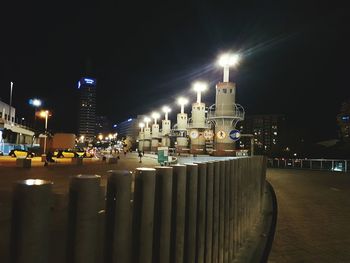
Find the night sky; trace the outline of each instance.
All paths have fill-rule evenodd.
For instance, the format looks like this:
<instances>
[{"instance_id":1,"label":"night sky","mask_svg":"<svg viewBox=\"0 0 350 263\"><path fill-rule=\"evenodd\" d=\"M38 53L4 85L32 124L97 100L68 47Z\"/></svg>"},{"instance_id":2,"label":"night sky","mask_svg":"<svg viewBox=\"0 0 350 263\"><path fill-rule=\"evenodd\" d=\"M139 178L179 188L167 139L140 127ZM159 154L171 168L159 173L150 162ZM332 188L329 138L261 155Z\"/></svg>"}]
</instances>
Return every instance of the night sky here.
<instances>
[{"instance_id":1,"label":"night sky","mask_svg":"<svg viewBox=\"0 0 350 263\"><path fill-rule=\"evenodd\" d=\"M316 141L336 137L336 115L339 110L341 102L350 97L349 76L350 45L348 19L349 9L335 1L230 1L177 1L154 3L147 1L120 1L116 3L101 1L91 2L61 1L53 5L50 0L45 3L31 2L2 5L1 23L0 62L1 67L0 74L1 99L8 102L10 81L14 82L13 104L17 108L18 116L33 116L33 110L27 104L28 99L34 97L43 98L46 107L54 113L48 124L55 131L76 131L77 115L77 82L82 75L97 78L97 111L99 115L105 115L114 123L138 114L148 113L166 104L173 104L178 95L188 95L195 101L195 94L189 90L194 80L204 80L210 82L210 91L202 95L208 104L214 103L215 83L222 79L222 70L214 64L219 54L227 50L238 51L244 56L237 70L232 71L230 76L237 84L237 102L244 106L247 114L277 113L286 115L290 126L297 125Z\"/></svg>"}]
</instances>

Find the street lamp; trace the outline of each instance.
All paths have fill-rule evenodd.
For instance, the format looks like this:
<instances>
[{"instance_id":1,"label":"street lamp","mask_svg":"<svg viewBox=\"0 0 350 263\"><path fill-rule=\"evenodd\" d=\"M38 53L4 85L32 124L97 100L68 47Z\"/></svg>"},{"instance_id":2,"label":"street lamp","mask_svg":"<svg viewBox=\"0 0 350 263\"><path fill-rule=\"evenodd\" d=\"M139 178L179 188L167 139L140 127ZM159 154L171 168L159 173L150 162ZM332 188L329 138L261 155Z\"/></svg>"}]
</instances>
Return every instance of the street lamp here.
<instances>
[{"instance_id":1,"label":"street lamp","mask_svg":"<svg viewBox=\"0 0 350 263\"><path fill-rule=\"evenodd\" d=\"M104 135L100 134L99 133L98 138L101 142L103 140L103 136Z\"/></svg>"},{"instance_id":2,"label":"street lamp","mask_svg":"<svg viewBox=\"0 0 350 263\"><path fill-rule=\"evenodd\" d=\"M148 117L146 117L145 116L144 121L146 124L146 128L150 127L149 126L149 122L152 120Z\"/></svg>"},{"instance_id":3,"label":"street lamp","mask_svg":"<svg viewBox=\"0 0 350 263\"><path fill-rule=\"evenodd\" d=\"M145 128L145 124L141 122L140 124L139 122L139 126L141 130L142 133L143 131L144 126Z\"/></svg>"},{"instance_id":4,"label":"street lamp","mask_svg":"<svg viewBox=\"0 0 350 263\"><path fill-rule=\"evenodd\" d=\"M46 153L47 143L47 130L48 122L49 112L48 110L44 110L40 112L39 115L41 118L45 118L45 130L44 145L44 153Z\"/></svg>"},{"instance_id":5,"label":"street lamp","mask_svg":"<svg viewBox=\"0 0 350 263\"><path fill-rule=\"evenodd\" d=\"M157 124L157 119L161 118L160 117L160 114L158 112L154 112L152 113L152 117L154 120L154 124Z\"/></svg>"},{"instance_id":6,"label":"street lamp","mask_svg":"<svg viewBox=\"0 0 350 263\"><path fill-rule=\"evenodd\" d=\"M165 120L168 120L168 115L170 111L171 113L171 109L167 106L163 106L162 110L165 114Z\"/></svg>"},{"instance_id":7,"label":"street lamp","mask_svg":"<svg viewBox=\"0 0 350 263\"><path fill-rule=\"evenodd\" d=\"M183 115L184 111L184 106L188 103L188 99L187 99L183 97L179 97L177 101L178 103L181 107L181 112Z\"/></svg>"},{"instance_id":8,"label":"street lamp","mask_svg":"<svg viewBox=\"0 0 350 263\"><path fill-rule=\"evenodd\" d=\"M236 66L239 62L240 60L240 56L241 55L229 53L221 55L218 61L218 64L222 67L224 68L223 82L229 82L229 68L232 67Z\"/></svg>"},{"instance_id":9,"label":"street lamp","mask_svg":"<svg viewBox=\"0 0 350 263\"><path fill-rule=\"evenodd\" d=\"M207 84L203 82L196 82L193 84L193 88L197 93L197 103L201 103L201 93L207 89Z\"/></svg>"}]
</instances>

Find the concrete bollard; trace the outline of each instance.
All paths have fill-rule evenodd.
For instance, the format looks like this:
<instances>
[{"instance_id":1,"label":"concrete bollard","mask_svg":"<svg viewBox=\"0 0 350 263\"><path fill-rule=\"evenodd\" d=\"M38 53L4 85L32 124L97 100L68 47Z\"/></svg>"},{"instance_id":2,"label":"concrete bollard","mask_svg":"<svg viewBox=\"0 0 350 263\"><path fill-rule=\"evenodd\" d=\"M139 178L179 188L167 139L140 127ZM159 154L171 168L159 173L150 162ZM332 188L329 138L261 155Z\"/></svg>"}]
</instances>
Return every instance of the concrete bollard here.
<instances>
[{"instance_id":1,"label":"concrete bollard","mask_svg":"<svg viewBox=\"0 0 350 263\"><path fill-rule=\"evenodd\" d=\"M205 247L205 261L206 263L210 263L212 262L212 258L213 230L213 205L214 183L214 162L208 162L207 165L207 180L206 184L207 188L206 195L207 199L206 200L206 222Z\"/></svg>"},{"instance_id":2,"label":"concrete bollard","mask_svg":"<svg viewBox=\"0 0 350 263\"><path fill-rule=\"evenodd\" d=\"M105 237L106 235L105 244L105 263L113 263L120 262L131 263L131 189L131 172L127 171L109 171L107 186L106 207L106 228Z\"/></svg>"},{"instance_id":3,"label":"concrete bollard","mask_svg":"<svg viewBox=\"0 0 350 263\"><path fill-rule=\"evenodd\" d=\"M229 199L229 262L232 262L234 258L234 212L235 206L234 202L235 188L234 182L235 168L235 160L231 158L230 162L230 166L229 183L230 190Z\"/></svg>"},{"instance_id":4,"label":"concrete bollard","mask_svg":"<svg viewBox=\"0 0 350 263\"><path fill-rule=\"evenodd\" d=\"M173 171L173 181L172 214L171 247L171 263L183 263L184 257L184 241L185 231L186 193L186 165L172 165Z\"/></svg>"},{"instance_id":5,"label":"concrete bollard","mask_svg":"<svg viewBox=\"0 0 350 263\"><path fill-rule=\"evenodd\" d=\"M156 170L152 168L137 168L135 176L135 184L133 204L134 204L133 210L132 229L133 241L132 250L133 258L132 263L152 263L153 236L154 220L155 185L155 174Z\"/></svg>"},{"instance_id":6,"label":"concrete bollard","mask_svg":"<svg viewBox=\"0 0 350 263\"><path fill-rule=\"evenodd\" d=\"M197 212L197 206L198 184L198 164L186 164L186 207L186 213L185 236L185 253L184 258L185 258L184 262L195 262L196 258L196 234Z\"/></svg>"},{"instance_id":7,"label":"concrete bollard","mask_svg":"<svg viewBox=\"0 0 350 263\"><path fill-rule=\"evenodd\" d=\"M198 167L198 188L197 211L197 249L196 262L199 263L203 263L204 261L205 242L206 226L206 196L207 168L207 164L205 163L197 163Z\"/></svg>"},{"instance_id":8,"label":"concrete bollard","mask_svg":"<svg viewBox=\"0 0 350 263\"><path fill-rule=\"evenodd\" d=\"M224 250L225 230L225 170L225 161L220 161L220 171L219 200L219 259L218 263L223 263L224 261Z\"/></svg>"},{"instance_id":9,"label":"concrete bollard","mask_svg":"<svg viewBox=\"0 0 350 263\"><path fill-rule=\"evenodd\" d=\"M154 235L153 258L152 262L157 263L170 262L170 247L171 239L169 238L171 233L171 222L172 202L173 167L158 166L155 167L156 171L156 189L155 196Z\"/></svg>"},{"instance_id":10,"label":"concrete bollard","mask_svg":"<svg viewBox=\"0 0 350 263\"><path fill-rule=\"evenodd\" d=\"M17 158L16 161L16 165L17 167L26 168L31 168L31 159L27 158Z\"/></svg>"},{"instance_id":11,"label":"concrete bollard","mask_svg":"<svg viewBox=\"0 0 350 263\"><path fill-rule=\"evenodd\" d=\"M98 224L98 214L100 206L99 204L100 200L100 176L96 175L78 175L71 178L69 192L69 214L68 223L67 262L72 263L93 263L97 262L98 232L99 227Z\"/></svg>"},{"instance_id":12,"label":"concrete bollard","mask_svg":"<svg viewBox=\"0 0 350 263\"><path fill-rule=\"evenodd\" d=\"M212 248L213 246L212 256L213 260L211 261L214 263L218 263L219 257L219 225L220 199L220 162L215 160L214 165L214 178L213 183L214 181L213 192L213 241Z\"/></svg>"},{"instance_id":13,"label":"concrete bollard","mask_svg":"<svg viewBox=\"0 0 350 263\"><path fill-rule=\"evenodd\" d=\"M227 263L229 262L229 242L230 226L229 222L230 204L229 200L230 198L230 184L229 180L230 176L230 160L225 160L225 196L224 223L224 262Z\"/></svg>"},{"instance_id":14,"label":"concrete bollard","mask_svg":"<svg viewBox=\"0 0 350 263\"><path fill-rule=\"evenodd\" d=\"M52 194L51 190L53 182L36 179L28 179L26 180L16 182L14 186L13 197L11 241L11 262L18 263L48 263L49 241L49 230L50 208L52 200Z\"/></svg>"}]
</instances>

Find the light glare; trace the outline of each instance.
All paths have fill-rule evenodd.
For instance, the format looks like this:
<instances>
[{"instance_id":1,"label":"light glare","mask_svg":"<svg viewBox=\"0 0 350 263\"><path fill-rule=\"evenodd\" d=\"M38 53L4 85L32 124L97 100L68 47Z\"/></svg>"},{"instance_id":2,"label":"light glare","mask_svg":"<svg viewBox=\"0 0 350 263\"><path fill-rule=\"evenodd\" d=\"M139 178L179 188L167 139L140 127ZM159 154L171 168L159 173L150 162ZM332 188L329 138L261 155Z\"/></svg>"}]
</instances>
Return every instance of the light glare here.
<instances>
[{"instance_id":1,"label":"light glare","mask_svg":"<svg viewBox=\"0 0 350 263\"><path fill-rule=\"evenodd\" d=\"M186 105L188 103L188 99L184 98L185 97L180 97L180 99L179 97L177 101L179 105Z\"/></svg>"},{"instance_id":2,"label":"light glare","mask_svg":"<svg viewBox=\"0 0 350 263\"><path fill-rule=\"evenodd\" d=\"M230 54L229 53L221 55L218 61L219 65L223 67L228 67L237 65L239 63L240 57L238 54Z\"/></svg>"}]
</instances>

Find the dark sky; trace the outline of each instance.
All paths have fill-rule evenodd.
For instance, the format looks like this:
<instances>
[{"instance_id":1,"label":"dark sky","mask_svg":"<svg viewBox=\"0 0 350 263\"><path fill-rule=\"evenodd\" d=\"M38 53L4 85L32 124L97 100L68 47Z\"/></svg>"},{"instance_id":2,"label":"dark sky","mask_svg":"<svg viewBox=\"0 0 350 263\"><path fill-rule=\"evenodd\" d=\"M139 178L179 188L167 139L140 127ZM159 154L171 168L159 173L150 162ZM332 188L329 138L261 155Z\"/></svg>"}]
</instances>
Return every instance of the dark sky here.
<instances>
[{"instance_id":1,"label":"dark sky","mask_svg":"<svg viewBox=\"0 0 350 263\"><path fill-rule=\"evenodd\" d=\"M237 82L238 103L244 106L247 114L277 113L286 114L290 124L299 126L318 140L336 137L335 116L343 100L350 97L348 84L350 51L348 9L342 4L331 1L210 1L189 1L154 2L147 1L81 2L48 1L44 3L32 2L3 5L1 17L0 97L8 102L10 81L15 82L13 100L20 115L28 116L30 109L26 101L33 96L45 99L45 106L54 112L49 124L57 131L75 131L77 120L76 114L77 102L77 80L83 76L90 76L98 79L97 96L98 114L107 116L115 123L137 114L147 113L165 104L172 104L178 95L189 95L193 101L196 97L190 90L191 83L198 79L211 82L210 91L203 95L206 102L214 103L215 83L222 78L222 72L215 64L218 55L227 50L239 51L243 56L243 61L236 71L231 71L231 79Z\"/></svg>"}]
</instances>

